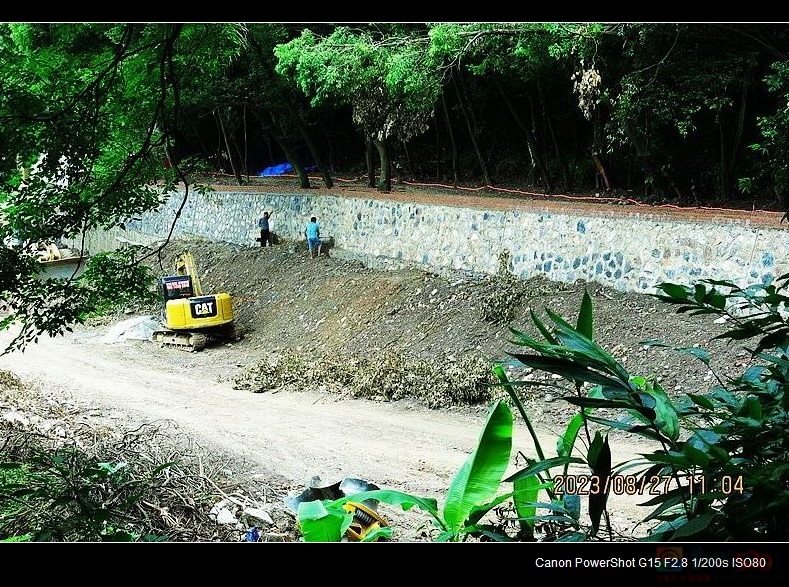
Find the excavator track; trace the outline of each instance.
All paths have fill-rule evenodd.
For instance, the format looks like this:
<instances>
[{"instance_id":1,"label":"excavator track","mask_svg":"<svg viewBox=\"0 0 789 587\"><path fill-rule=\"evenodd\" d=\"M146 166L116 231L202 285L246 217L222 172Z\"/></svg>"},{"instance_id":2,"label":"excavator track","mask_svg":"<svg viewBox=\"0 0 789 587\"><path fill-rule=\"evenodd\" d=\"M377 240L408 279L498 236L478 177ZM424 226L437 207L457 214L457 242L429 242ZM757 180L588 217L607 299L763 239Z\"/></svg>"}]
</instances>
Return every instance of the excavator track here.
<instances>
[{"instance_id":1,"label":"excavator track","mask_svg":"<svg viewBox=\"0 0 789 587\"><path fill-rule=\"evenodd\" d=\"M179 348L191 352L195 352L202 351L206 346L209 340L207 336L203 334L195 332L183 332L168 330L159 330L152 333L152 340L158 343L162 346Z\"/></svg>"}]
</instances>

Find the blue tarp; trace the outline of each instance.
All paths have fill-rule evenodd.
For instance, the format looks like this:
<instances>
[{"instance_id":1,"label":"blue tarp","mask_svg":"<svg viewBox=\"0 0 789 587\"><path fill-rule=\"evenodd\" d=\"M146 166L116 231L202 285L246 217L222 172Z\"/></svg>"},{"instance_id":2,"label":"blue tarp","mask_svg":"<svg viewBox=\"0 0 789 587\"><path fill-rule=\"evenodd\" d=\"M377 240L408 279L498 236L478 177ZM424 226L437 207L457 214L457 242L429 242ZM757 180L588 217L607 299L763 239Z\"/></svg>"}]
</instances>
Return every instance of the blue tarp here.
<instances>
[{"instance_id":1,"label":"blue tarp","mask_svg":"<svg viewBox=\"0 0 789 587\"><path fill-rule=\"evenodd\" d=\"M286 162L280 164L272 166L266 168L257 175L260 176L272 176L288 174L293 172L293 168L291 164ZM317 166L305 166L304 171L309 172L317 170Z\"/></svg>"},{"instance_id":2,"label":"blue tarp","mask_svg":"<svg viewBox=\"0 0 789 587\"><path fill-rule=\"evenodd\" d=\"M259 176L273 176L287 174L292 172L293 168L291 164L287 162L268 167L259 173Z\"/></svg>"}]
</instances>

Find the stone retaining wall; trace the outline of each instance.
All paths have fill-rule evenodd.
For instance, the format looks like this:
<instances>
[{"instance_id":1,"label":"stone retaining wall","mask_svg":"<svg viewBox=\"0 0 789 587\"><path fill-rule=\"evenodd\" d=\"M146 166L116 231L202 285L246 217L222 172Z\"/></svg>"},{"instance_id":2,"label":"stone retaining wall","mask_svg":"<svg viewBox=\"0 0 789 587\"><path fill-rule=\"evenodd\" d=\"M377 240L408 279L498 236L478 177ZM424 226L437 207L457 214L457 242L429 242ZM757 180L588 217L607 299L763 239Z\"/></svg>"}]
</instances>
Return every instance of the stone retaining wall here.
<instances>
[{"instance_id":1,"label":"stone retaining wall","mask_svg":"<svg viewBox=\"0 0 789 587\"><path fill-rule=\"evenodd\" d=\"M303 231L311 216L317 216L323 235L334 237L333 257L357 259L376 268L418 267L435 272L461 272L471 275L496 273L501 251L510 251L511 272L524 279L541 273L554 280L570 283L578 279L592 281L624 291L654 292L655 286L664 281L687 284L703 279L729 279L743 285L759 282L766 283L789 270L789 232L777 213L763 212L720 217L712 213L692 219L672 217L647 208L646 212L590 206L562 205L535 202L521 208L516 204L476 198L468 205L434 203L425 195L419 202L382 194L374 199L307 191L289 193L258 193L246 191L219 191L202 195L191 191L173 235L191 235L256 247L257 219L265 209L272 212L272 231L284 242L304 239ZM127 223L128 230L93 237L95 244L90 251L116 246L124 240L154 240L166 236L184 196L173 192L159 210Z\"/></svg>"}]
</instances>

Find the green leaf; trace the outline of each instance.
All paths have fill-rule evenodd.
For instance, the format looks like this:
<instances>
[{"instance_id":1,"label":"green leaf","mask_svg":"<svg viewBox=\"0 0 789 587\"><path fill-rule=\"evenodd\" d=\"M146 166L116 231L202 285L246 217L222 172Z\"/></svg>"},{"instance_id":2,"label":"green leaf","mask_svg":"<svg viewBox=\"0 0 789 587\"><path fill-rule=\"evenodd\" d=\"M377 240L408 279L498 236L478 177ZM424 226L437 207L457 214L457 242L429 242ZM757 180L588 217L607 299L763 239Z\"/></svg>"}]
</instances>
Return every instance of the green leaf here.
<instances>
[{"instance_id":1,"label":"green leaf","mask_svg":"<svg viewBox=\"0 0 789 587\"><path fill-rule=\"evenodd\" d=\"M548 343L552 345L558 345L559 342L550 330L542 321L532 309L530 309L530 316L533 322Z\"/></svg>"},{"instance_id":2,"label":"green leaf","mask_svg":"<svg viewBox=\"0 0 789 587\"><path fill-rule=\"evenodd\" d=\"M378 527L370 529L363 537L361 540L363 542L375 542L382 538L387 539L391 538L394 532L393 528L387 526L382 527Z\"/></svg>"},{"instance_id":3,"label":"green leaf","mask_svg":"<svg viewBox=\"0 0 789 587\"><path fill-rule=\"evenodd\" d=\"M710 462L710 456L703 451L687 443L682 446L682 451L687 457L690 463L706 470Z\"/></svg>"},{"instance_id":4,"label":"green leaf","mask_svg":"<svg viewBox=\"0 0 789 587\"><path fill-rule=\"evenodd\" d=\"M503 366L499 362L493 365L492 371L503 387L524 421L532 439L538 457L541 459L545 458L538 436L524 407L523 404L514 389L512 384L507 376Z\"/></svg>"},{"instance_id":5,"label":"green leaf","mask_svg":"<svg viewBox=\"0 0 789 587\"><path fill-rule=\"evenodd\" d=\"M22 535L11 536L7 538L1 539L0 538L0 542L28 542L33 541L34 537L33 534L24 534Z\"/></svg>"},{"instance_id":6,"label":"green leaf","mask_svg":"<svg viewBox=\"0 0 789 587\"><path fill-rule=\"evenodd\" d=\"M672 300L676 300L687 301L689 297L689 290L684 286L672 283L662 283L656 286L656 289L661 290ZM659 295L655 297L663 297Z\"/></svg>"},{"instance_id":7,"label":"green leaf","mask_svg":"<svg viewBox=\"0 0 789 587\"><path fill-rule=\"evenodd\" d=\"M585 421L584 414L578 413L568 422L565 432L557 441L557 453L560 457L569 456L572 452L579 431Z\"/></svg>"},{"instance_id":8,"label":"green leaf","mask_svg":"<svg viewBox=\"0 0 789 587\"><path fill-rule=\"evenodd\" d=\"M580 519L581 511L581 496L574 494L564 494L562 500L563 506L568 515L576 521Z\"/></svg>"},{"instance_id":9,"label":"green leaf","mask_svg":"<svg viewBox=\"0 0 789 587\"><path fill-rule=\"evenodd\" d=\"M510 341L514 344L531 348L539 352L552 355L551 348L559 345L559 341L554 338L550 332L542 324L535 314L532 318L549 343L539 341L528 334L512 327L509 328L510 332L516 337Z\"/></svg>"},{"instance_id":10,"label":"green leaf","mask_svg":"<svg viewBox=\"0 0 789 587\"><path fill-rule=\"evenodd\" d=\"M709 366L710 361L710 357L707 351L699 347L678 347L666 344L656 340L648 340L640 342L643 346L668 348L683 354L688 354L693 356L705 364Z\"/></svg>"},{"instance_id":11,"label":"green leaf","mask_svg":"<svg viewBox=\"0 0 789 587\"><path fill-rule=\"evenodd\" d=\"M579 458L572 458L565 456L563 457L555 457L538 461L532 464L528 467L520 470L505 479L504 482L514 482L537 474L555 467L563 467L569 463L584 464L583 460Z\"/></svg>"},{"instance_id":12,"label":"green leaf","mask_svg":"<svg viewBox=\"0 0 789 587\"><path fill-rule=\"evenodd\" d=\"M674 442L679 438L681 427L677 413L670 399L659 385L655 384L652 388L644 392L655 399L656 403L654 407L655 417L655 423L658 429Z\"/></svg>"},{"instance_id":13,"label":"green leaf","mask_svg":"<svg viewBox=\"0 0 789 587\"><path fill-rule=\"evenodd\" d=\"M502 503L511 499L512 497L512 493L507 493L505 494L497 495L494 499L485 503L478 505L472 507L469 515L464 525L463 533L468 533L471 527L477 525L482 518L490 511Z\"/></svg>"},{"instance_id":14,"label":"green leaf","mask_svg":"<svg viewBox=\"0 0 789 587\"><path fill-rule=\"evenodd\" d=\"M516 513L520 522L522 531L527 531L531 534L533 530L533 524L529 520L536 515L536 507L531 502L535 502L538 497L539 491L543 486L536 475L530 475L517 480L514 482L512 498Z\"/></svg>"},{"instance_id":15,"label":"green leaf","mask_svg":"<svg viewBox=\"0 0 789 587\"><path fill-rule=\"evenodd\" d=\"M678 528L672 535L672 539L675 540L688 536L692 536L707 529L717 514L715 511L708 511L699 516L689 520Z\"/></svg>"},{"instance_id":16,"label":"green leaf","mask_svg":"<svg viewBox=\"0 0 789 587\"><path fill-rule=\"evenodd\" d=\"M685 502L687 490L676 488L666 492L662 492L657 496L638 505L650 507L651 506L658 506L649 515L645 517L643 521L645 522L659 518L662 514L670 509L680 505Z\"/></svg>"},{"instance_id":17,"label":"green leaf","mask_svg":"<svg viewBox=\"0 0 789 587\"><path fill-rule=\"evenodd\" d=\"M589 408L616 409L614 408L636 409L636 404L628 399L616 400L585 397L566 396L563 399L569 403L580 407Z\"/></svg>"},{"instance_id":18,"label":"green leaf","mask_svg":"<svg viewBox=\"0 0 789 587\"><path fill-rule=\"evenodd\" d=\"M473 508L490 500L498 491L504 473L509 463L512 445L513 417L507 404L499 400L491 408L484 428L479 438L477 446L454 477L449 489L443 511L444 522L450 531L460 531Z\"/></svg>"},{"instance_id":19,"label":"green leaf","mask_svg":"<svg viewBox=\"0 0 789 587\"><path fill-rule=\"evenodd\" d=\"M629 389L627 385L620 381L601 374L586 367L579 365L573 360L547 356L527 355L512 353L508 353L525 365L537 369L560 375L570 380L577 380L586 381L598 385L603 385L613 387L623 387Z\"/></svg>"},{"instance_id":20,"label":"green leaf","mask_svg":"<svg viewBox=\"0 0 789 587\"><path fill-rule=\"evenodd\" d=\"M563 535L557 539L557 542L582 542L586 541L587 537L584 533L580 532L570 532Z\"/></svg>"},{"instance_id":21,"label":"green leaf","mask_svg":"<svg viewBox=\"0 0 789 587\"><path fill-rule=\"evenodd\" d=\"M611 475L612 467L612 458L607 436L603 436L597 431L588 451L587 459L592 470L592 474L599 478L601 485L606 485L605 481ZM608 497L608 493L589 494L589 513L592 526L592 531L593 535L599 531L600 520L605 509Z\"/></svg>"},{"instance_id":22,"label":"green leaf","mask_svg":"<svg viewBox=\"0 0 789 587\"><path fill-rule=\"evenodd\" d=\"M625 369L621 366L611 354L595 343L591 339L575 329L560 316L549 309L545 310L556 325L556 335L564 345L573 350L592 359L597 362L603 365L618 377L624 381L629 380L629 375Z\"/></svg>"},{"instance_id":23,"label":"green leaf","mask_svg":"<svg viewBox=\"0 0 789 587\"><path fill-rule=\"evenodd\" d=\"M328 508L323 501L316 500L299 503L297 515L299 528L306 542L340 542L353 520L353 515L344 511L340 508Z\"/></svg>"},{"instance_id":24,"label":"green leaf","mask_svg":"<svg viewBox=\"0 0 789 587\"><path fill-rule=\"evenodd\" d=\"M652 462L670 465L679 470L691 469L693 467L693 463L683 454L671 453L668 454L655 452L643 455L643 457Z\"/></svg>"},{"instance_id":25,"label":"green leaf","mask_svg":"<svg viewBox=\"0 0 789 587\"><path fill-rule=\"evenodd\" d=\"M577 331L591 340L593 339L593 307L591 298L588 293L588 291L585 287L577 321Z\"/></svg>"},{"instance_id":26,"label":"green leaf","mask_svg":"<svg viewBox=\"0 0 789 587\"><path fill-rule=\"evenodd\" d=\"M714 409L714 403L708 398L702 395L689 393L688 396L695 404L703 408L710 410Z\"/></svg>"}]
</instances>

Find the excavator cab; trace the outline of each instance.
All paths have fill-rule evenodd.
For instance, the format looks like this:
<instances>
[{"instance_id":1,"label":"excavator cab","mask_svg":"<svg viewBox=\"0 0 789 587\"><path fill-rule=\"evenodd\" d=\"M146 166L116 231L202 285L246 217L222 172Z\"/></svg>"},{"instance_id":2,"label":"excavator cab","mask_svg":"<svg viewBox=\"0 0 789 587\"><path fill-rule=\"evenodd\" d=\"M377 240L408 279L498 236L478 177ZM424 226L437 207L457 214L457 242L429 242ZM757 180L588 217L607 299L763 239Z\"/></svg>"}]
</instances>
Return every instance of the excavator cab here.
<instances>
[{"instance_id":1,"label":"excavator cab","mask_svg":"<svg viewBox=\"0 0 789 587\"><path fill-rule=\"evenodd\" d=\"M234 315L231 296L225 292L203 295L193 256L189 253L183 253L176 262L176 275L166 276L159 279L159 289L163 305L163 322L166 329L154 332L154 340L170 345L186 347L192 350L202 350L210 339L232 339L234 335Z\"/></svg>"},{"instance_id":2,"label":"excavator cab","mask_svg":"<svg viewBox=\"0 0 789 587\"><path fill-rule=\"evenodd\" d=\"M193 297L195 294L191 276L185 275L174 275L160 278L159 283L159 291L165 307L168 301Z\"/></svg>"}]
</instances>

